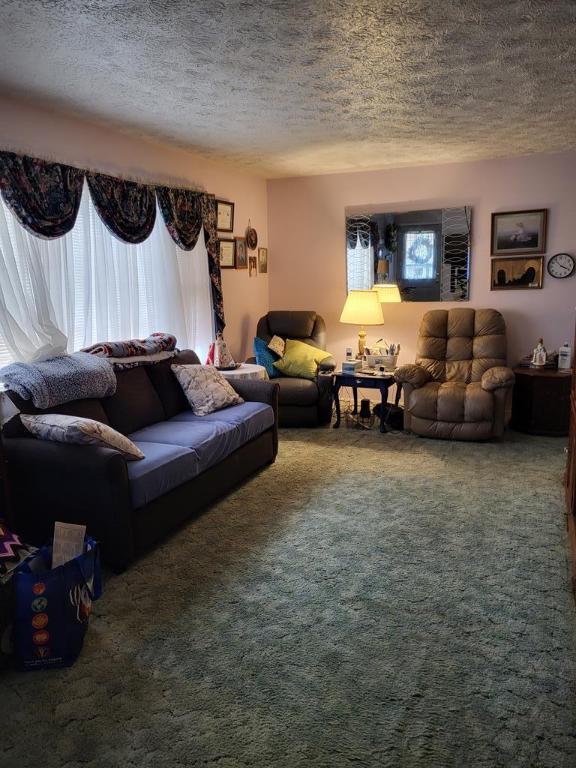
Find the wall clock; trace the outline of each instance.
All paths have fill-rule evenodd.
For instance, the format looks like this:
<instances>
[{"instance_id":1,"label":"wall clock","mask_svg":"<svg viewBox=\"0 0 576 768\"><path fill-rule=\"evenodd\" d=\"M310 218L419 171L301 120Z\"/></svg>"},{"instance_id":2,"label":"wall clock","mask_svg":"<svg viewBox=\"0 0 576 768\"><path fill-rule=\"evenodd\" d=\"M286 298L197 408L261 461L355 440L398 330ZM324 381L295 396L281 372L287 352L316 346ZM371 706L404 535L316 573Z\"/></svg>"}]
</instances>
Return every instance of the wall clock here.
<instances>
[{"instance_id":1,"label":"wall clock","mask_svg":"<svg viewBox=\"0 0 576 768\"><path fill-rule=\"evenodd\" d=\"M547 264L547 272L553 277L561 279L569 277L574 273L576 266L576 259L571 255L567 253L558 253L550 257Z\"/></svg>"}]
</instances>

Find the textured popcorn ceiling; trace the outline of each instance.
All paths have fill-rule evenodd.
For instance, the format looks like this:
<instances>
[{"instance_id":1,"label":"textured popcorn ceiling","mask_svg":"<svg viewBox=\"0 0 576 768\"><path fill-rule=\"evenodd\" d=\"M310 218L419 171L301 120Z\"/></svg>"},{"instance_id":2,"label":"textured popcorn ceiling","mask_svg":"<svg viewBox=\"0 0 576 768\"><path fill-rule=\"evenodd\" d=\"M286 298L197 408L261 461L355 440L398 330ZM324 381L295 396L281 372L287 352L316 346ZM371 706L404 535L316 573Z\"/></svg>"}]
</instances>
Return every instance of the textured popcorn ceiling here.
<instances>
[{"instance_id":1,"label":"textured popcorn ceiling","mask_svg":"<svg viewBox=\"0 0 576 768\"><path fill-rule=\"evenodd\" d=\"M576 147L576 2L572 0L429 0L320 0L251 2L247 0L149 0L0 0L0 86L31 98L40 98L139 133L162 137L214 157L231 160L265 176L300 175L563 150Z\"/></svg>"}]
</instances>

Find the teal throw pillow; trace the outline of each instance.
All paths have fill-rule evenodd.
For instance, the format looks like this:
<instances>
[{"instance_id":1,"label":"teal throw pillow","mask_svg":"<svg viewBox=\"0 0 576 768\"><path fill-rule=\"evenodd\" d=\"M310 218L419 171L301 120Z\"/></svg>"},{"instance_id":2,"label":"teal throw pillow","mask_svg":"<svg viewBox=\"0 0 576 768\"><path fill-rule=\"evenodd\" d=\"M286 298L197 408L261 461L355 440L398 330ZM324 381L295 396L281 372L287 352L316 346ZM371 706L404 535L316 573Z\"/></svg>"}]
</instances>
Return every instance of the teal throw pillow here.
<instances>
[{"instance_id":1,"label":"teal throw pillow","mask_svg":"<svg viewBox=\"0 0 576 768\"><path fill-rule=\"evenodd\" d=\"M254 337L254 352L257 364L263 366L266 370L270 379L279 377L281 374L273 365L276 361L280 359L278 355L268 348L268 343L258 337Z\"/></svg>"}]
</instances>

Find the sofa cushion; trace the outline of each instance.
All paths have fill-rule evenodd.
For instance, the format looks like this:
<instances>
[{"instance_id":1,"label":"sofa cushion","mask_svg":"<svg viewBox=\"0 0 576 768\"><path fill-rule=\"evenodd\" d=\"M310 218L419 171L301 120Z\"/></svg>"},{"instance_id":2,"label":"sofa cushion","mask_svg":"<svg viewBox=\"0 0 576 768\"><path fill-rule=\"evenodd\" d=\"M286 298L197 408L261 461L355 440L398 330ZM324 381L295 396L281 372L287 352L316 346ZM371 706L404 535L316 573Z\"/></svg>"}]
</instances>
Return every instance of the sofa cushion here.
<instances>
[{"instance_id":1,"label":"sofa cushion","mask_svg":"<svg viewBox=\"0 0 576 768\"><path fill-rule=\"evenodd\" d=\"M296 378L279 378L274 381L279 384L279 405L296 405L307 406L317 404L319 395L318 387L315 381L306 379Z\"/></svg>"},{"instance_id":2,"label":"sofa cushion","mask_svg":"<svg viewBox=\"0 0 576 768\"><path fill-rule=\"evenodd\" d=\"M445 383L435 382L430 382L410 393L409 410L411 415L418 418L430 420L455 423L491 422L494 414L494 402L492 393L484 391L479 382L468 384L462 382L450 381Z\"/></svg>"},{"instance_id":3,"label":"sofa cushion","mask_svg":"<svg viewBox=\"0 0 576 768\"><path fill-rule=\"evenodd\" d=\"M143 506L196 476L200 472L198 456L191 450L182 446L135 441L146 457L139 462L130 462L127 466L132 504L135 509Z\"/></svg>"},{"instance_id":4,"label":"sofa cushion","mask_svg":"<svg viewBox=\"0 0 576 768\"><path fill-rule=\"evenodd\" d=\"M287 339L285 347L284 356L272 365L285 375L291 377L313 379L317 376L319 363L326 359L331 357L330 353L298 340Z\"/></svg>"},{"instance_id":5,"label":"sofa cushion","mask_svg":"<svg viewBox=\"0 0 576 768\"><path fill-rule=\"evenodd\" d=\"M194 412L198 415L203 416L226 407L244 402L223 375L213 366L191 365L172 365L171 367L177 378Z\"/></svg>"},{"instance_id":6,"label":"sofa cushion","mask_svg":"<svg viewBox=\"0 0 576 768\"><path fill-rule=\"evenodd\" d=\"M193 350L183 350L170 359L145 367L146 372L163 405L166 418L170 418L180 412L189 410L189 403L175 375L171 369L171 364L199 364L199 359Z\"/></svg>"},{"instance_id":7,"label":"sofa cushion","mask_svg":"<svg viewBox=\"0 0 576 768\"><path fill-rule=\"evenodd\" d=\"M255 336L253 343L253 347L256 363L264 367L270 379L277 378L282 374L274 367L274 363L279 360L279 355L270 349L266 341Z\"/></svg>"},{"instance_id":8,"label":"sofa cushion","mask_svg":"<svg viewBox=\"0 0 576 768\"><path fill-rule=\"evenodd\" d=\"M130 439L138 445L144 445L149 442L177 446L191 450L197 455L199 471L203 471L223 459L239 447L242 443L240 429L234 424L228 424L224 422L208 421L203 417L198 417L198 421L164 421L146 427L131 434ZM146 454L146 447L142 449Z\"/></svg>"},{"instance_id":9,"label":"sofa cushion","mask_svg":"<svg viewBox=\"0 0 576 768\"><path fill-rule=\"evenodd\" d=\"M92 398L72 401L49 408L45 409L39 409L34 406L31 400L25 400L17 395L15 392L9 392L10 399L18 409L21 412L25 414L50 414L55 413L59 414L89 418L105 424L109 423L108 418L103 408L101 400Z\"/></svg>"},{"instance_id":10,"label":"sofa cushion","mask_svg":"<svg viewBox=\"0 0 576 768\"><path fill-rule=\"evenodd\" d=\"M145 366L115 372L118 379L116 393L112 396L101 400L110 424L113 428L125 435L166 418L161 401L146 372Z\"/></svg>"},{"instance_id":11,"label":"sofa cushion","mask_svg":"<svg viewBox=\"0 0 576 768\"><path fill-rule=\"evenodd\" d=\"M240 430L241 445L256 437L274 424L274 411L269 405L257 402L246 402L242 404L234 406L200 417L188 411L176 415L169 421L174 422L195 422L206 423L210 421L233 425Z\"/></svg>"}]
</instances>

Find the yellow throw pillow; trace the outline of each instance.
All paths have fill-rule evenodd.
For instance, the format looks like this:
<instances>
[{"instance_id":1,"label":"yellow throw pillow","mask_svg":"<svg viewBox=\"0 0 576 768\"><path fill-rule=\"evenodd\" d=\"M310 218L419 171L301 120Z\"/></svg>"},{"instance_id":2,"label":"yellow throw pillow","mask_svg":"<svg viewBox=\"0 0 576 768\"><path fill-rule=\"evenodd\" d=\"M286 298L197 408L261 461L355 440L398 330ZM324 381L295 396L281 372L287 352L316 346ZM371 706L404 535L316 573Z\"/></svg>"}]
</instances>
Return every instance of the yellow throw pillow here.
<instances>
[{"instance_id":1,"label":"yellow throw pillow","mask_svg":"<svg viewBox=\"0 0 576 768\"><path fill-rule=\"evenodd\" d=\"M287 339L283 356L280 360L273 363L276 368L286 376L313 379L317 376L319 363L332 356L329 352L324 351L313 346L297 340Z\"/></svg>"}]
</instances>

